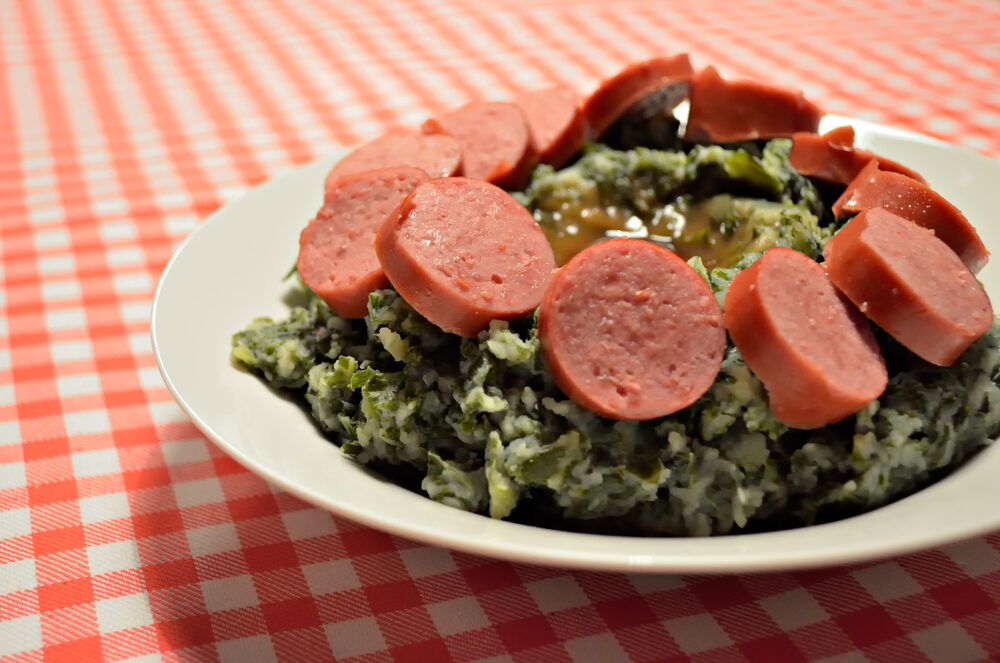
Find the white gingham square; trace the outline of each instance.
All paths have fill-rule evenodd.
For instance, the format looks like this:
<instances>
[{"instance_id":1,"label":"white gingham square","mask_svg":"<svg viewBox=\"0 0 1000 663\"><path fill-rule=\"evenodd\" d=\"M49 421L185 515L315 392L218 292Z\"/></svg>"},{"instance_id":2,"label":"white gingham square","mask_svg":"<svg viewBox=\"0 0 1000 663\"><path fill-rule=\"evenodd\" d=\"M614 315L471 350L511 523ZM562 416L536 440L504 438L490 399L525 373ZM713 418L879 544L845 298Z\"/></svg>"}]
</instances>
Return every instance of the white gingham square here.
<instances>
[{"instance_id":1,"label":"white gingham square","mask_svg":"<svg viewBox=\"0 0 1000 663\"><path fill-rule=\"evenodd\" d=\"M626 653L612 633L606 633L570 640L564 643L565 648L574 663L609 663L613 661L624 661L628 658Z\"/></svg>"},{"instance_id":2,"label":"white gingham square","mask_svg":"<svg viewBox=\"0 0 1000 663\"><path fill-rule=\"evenodd\" d=\"M253 580L248 574L238 576L205 581L201 583L202 591L207 609L212 612L242 608L256 605L259 601Z\"/></svg>"},{"instance_id":3,"label":"white gingham square","mask_svg":"<svg viewBox=\"0 0 1000 663\"><path fill-rule=\"evenodd\" d=\"M109 633L153 624L154 622L149 596L143 592L96 601L95 606L98 623L102 633Z\"/></svg>"},{"instance_id":4,"label":"white gingham square","mask_svg":"<svg viewBox=\"0 0 1000 663\"><path fill-rule=\"evenodd\" d=\"M93 496L84 497L79 500L79 505L81 516L81 521L85 524L89 524L128 517L130 513L130 508L127 495L122 492L117 492Z\"/></svg>"},{"instance_id":5,"label":"white gingham square","mask_svg":"<svg viewBox=\"0 0 1000 663\"><path fill-rule=\"evenodd\" d=\"M302 566L302 570L309 588L314 595L319 595L343 591L360 587L361 583L350 559L336 559Z\"/></svg>"},{"instance_id":6,"label":"white gingham square","mask_svg":"<svg viewBox=\"0 0 1000 663\"><path fill-rule=\"evenodd\" d=\"M0 595L31 589L37 585L36 571L34 559L29 558L0 565Z\"/></svg>"},{"instance_id":7,"label":"white gingham square","mask_svg":"<svg viewBox=\"0 0 1000 663\"><path fill-rule=\"evenodd\" d=\"M331 623L324 626L328 641L335 657L340 658L346 658L371 653L385 649L386 643L384 638L374 617L364 617Z\"/></svg>"},{"instance_id":8,"label":"white gingham square","mask_svg":"<svg viewBox=\"0 0 1000 663\"><path fill-rule=\"evenodd\" d=\"M76 452L70 455L75 477L82 478L106 474L121 473L121 468L116 448L110 448ZM106 421L106 414L102 411L93 411L94 421L86 425L78 421L73 423L77 430L70 433L80 432L80 428L86 428L86 432L104 432L111 429L109 422L107 428L103 428L103 421L98 421L97 413L103 415ZM68 422L66 429L70 432L70 427Z\"/></svg>"},{"instance_id":9,"label":"white gingham square","mask_svg":"<svg viewBox=\"0 0 1000 663\"><path fill-rule=\"evenodd\" d=\"M265 663L278 660L270 636L266 635L261 635L218 642L216 646L221 661L239 663L251 662L256 663Z\"/></svg>"},{"instance_id":10,"label":"white gingham square","mask_svg":"<svg viewBox=\"0 0 1000 663\"><path fill-rule=\"evenodd\" d=\"M129 569L141 568L141 562L136 542L132 540L123 540L97 545L87 546L86 551L89 569L93 576Z\"/></svg>"},{"instance_id":11,"label":"white gingham square","mask_svg":"<svg viewBox=\"0 0 1000 663\"><path fill-rule=\"evenodd\" d=\"M98 374L94 373L81 373L79 374L62 375L56 377L56 387L61 398L67 398L100 393L101 389L101 383Z\"/></svg>"},{"instance_id":12,"label":"white gingham square","mask_svg":"<svg viewBox=\"0 0 1000 663\"><path fill-rule=\"evenodd\" d=\"M20 488L27 484L27 479L25 469L25 464L21 462L0 463L0 489Z\"/></svg>"},{"instance_id":13,"label":"white gingham square","mask_svg":"<svg viewBox=\"0 0 1000 663\"><path fill-rule=\"evenodd\" d=\"M76 412L68 412L63 415L66 430L69 435L78 435L94 433L103 433L110 432L111 426L107 411L102 409ZM110 466L110 462L106 460L105 456L94 462L84 461L85 466L104 463Z\"/></svg>"},{"instance_id":14,"label":"white gingham square","mask_svg":"<svg viewBox=\"0 0 1000 663\"><path fill-rule=\"evenodd\" d=\"M43 645L40 615L35 614L13 619L0 620L0 656L14 655L20 653L40 649Z\"/></svg>"},{"instance_id":15,"label":"white gingham square","mask_svg":"<svg viewBox=\"0 0 1000 663\"><path fill-rule=\"evenodd\" d=\"M31 522L30 509L26 507L24 508L11 509L4 511L0 511L0 536L5 538L9 537L26 536L31 533Z\"/></svg>"},{"instance_id":16,"label":"white gingham square","mask_svg":"<svg viewBox=\"0 0 1000 663\"><path fill-rule=\"evenodd\" d=\"M469 596L445 601L427 604L426 608L440 635L445 636L486 627L490 623L475 597Z\"/></svg>"}]
</instances>

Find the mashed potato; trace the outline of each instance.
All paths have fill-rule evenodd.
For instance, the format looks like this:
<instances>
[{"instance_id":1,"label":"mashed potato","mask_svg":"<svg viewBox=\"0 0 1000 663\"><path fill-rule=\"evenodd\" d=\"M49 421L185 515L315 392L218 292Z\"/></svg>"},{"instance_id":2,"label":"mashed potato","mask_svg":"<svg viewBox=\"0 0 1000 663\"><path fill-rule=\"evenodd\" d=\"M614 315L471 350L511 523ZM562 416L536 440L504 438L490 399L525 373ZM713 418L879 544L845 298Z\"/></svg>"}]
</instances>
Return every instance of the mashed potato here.
<instances>
[{"instance_id":1,"label":"mashed potato","mask_svg":"<svg viewBox=\"0 0 1000 663\"><path fill-rule=\"evenodd\" d=\"M422 318L392 290L376 291L369 298L369 316L362 320L342 320L306 289L286 320L258 319L232 337L232 358L278 387L302 394L320 428L352 458L411 482L430 498L457 508L535 524L628 534L707 535L803 525L871 509L920 489L991 441L1000 428L1000 327L996 324L950 368L926 364L884 335L878 337L890 369L889 386L881 397L842 423L812 431L789 429L771 416L764 389L731 345L715 383L698 402L672 416L644 422L611 421L577 407L555 387L541 359L532 316L513 325L496 322L475 340L446 334ZM582 217L600 220L603 236L633 233L687 254L721 301L731 277L772 245L790 246L816 259L834 229L816 190L787 164L787 141L777 140L760 150L705 147L686 153L639 149L620 152L594 147L572 167L559 171L540 166L522 199L557 244L577 242L567 230ZM671 224L670 214L688 215L689 224Z\"/></svg>"}]
</instances>

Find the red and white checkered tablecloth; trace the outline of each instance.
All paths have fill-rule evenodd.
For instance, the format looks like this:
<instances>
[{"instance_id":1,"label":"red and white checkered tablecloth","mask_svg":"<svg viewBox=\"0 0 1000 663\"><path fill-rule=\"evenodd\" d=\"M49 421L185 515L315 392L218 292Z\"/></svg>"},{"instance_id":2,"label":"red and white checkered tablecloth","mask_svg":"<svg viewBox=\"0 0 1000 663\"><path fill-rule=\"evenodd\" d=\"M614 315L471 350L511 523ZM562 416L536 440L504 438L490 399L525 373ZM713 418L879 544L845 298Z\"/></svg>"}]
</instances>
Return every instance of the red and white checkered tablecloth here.
<instances>
[{"instance_id":1,"label":"red and white checkered tablecloth","mask_svg":"<svg viewBox=\"0 0 1000 663\"><path fill-rule=\"evenodd\" d=\"M149 342L149 312L155 285L172 251L200 220L225 201L285 170L398 125L413 124L472 98L503 98L531 86L560 81L584 93L625 63L658 53L690 52L697 65L714 63L725 73L796 87L827 110L906 127L1000 158L1000 3L988 0L703 0L683 3L640 0L448 0L343 2L260 0L0 0L0 660L473 661L1000 661L1000 533L894 560L820 571L725 577L642 576L564 571L479 558L388 536L312 507L252 475L211 445L183 415L159 378Z\"/></svg>"}]
</instances>

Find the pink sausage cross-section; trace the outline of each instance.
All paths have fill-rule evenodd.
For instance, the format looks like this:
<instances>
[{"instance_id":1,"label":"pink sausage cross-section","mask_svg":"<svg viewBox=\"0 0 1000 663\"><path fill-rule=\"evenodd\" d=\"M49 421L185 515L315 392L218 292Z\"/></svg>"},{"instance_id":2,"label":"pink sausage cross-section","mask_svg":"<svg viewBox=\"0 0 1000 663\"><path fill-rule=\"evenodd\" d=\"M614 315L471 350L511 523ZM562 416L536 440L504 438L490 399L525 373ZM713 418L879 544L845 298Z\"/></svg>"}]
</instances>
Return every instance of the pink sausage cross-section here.
<instances>
[{"instance_id":1,"label":"pink sausage cross-section","mask_svg":"<svg viewBox=\"0 0 1000 663\"><path fill-rule=\"evenodd\" d=\"M801 428L813 428L837 422L856 412L881 394L887 383L887 369L870 326L854 305L839 293L820 265L805 255L788 248L776 247L770 249L752 265L735 276L724 299L725 318L729 333L749 368L765 384L772 414L786 425Z\"/></svg>"},{"instance_id":2,"label":"pink sausage cross-section","mask_svg":"<svg viewBox=\"0 0 1000 663\"><path fill-rule=\"evenodd\" d=\"M461 177L433 179L415 188L378 230L375 240L375 251L382 268L394 288L416 311L445 331L465 337L474 337L495 319L510 320L523 316L538 306L544 287L556 265L552 249L541 228L527 210L505 191L487 182Z\"/></svg>"},{"instance_id":3,"label":"pink sausage cross-section","mask_svg":"<svg viewBox=\"0 0 1000 663\"><path fill-rule=\"evenodd\" d=\"M718 373L727 343L722 313L707 283L682 258L662 247L637 239L616 239L595 244L581 251L556 273L546 289L538 314L538 334L545 363L559 388L577 404L601 416L623 420L643 420L666 416L690 405L709 389Z\"/></svg>"},{"instance_id":4,"label":"pink sausage cross-section","mask_svg":"<svg viewBox=\"0 0 1000 663\"><path fill-rule=\"evenodd\" d=\"M523 93L513 101L522 111L528 123L532 147L537 154L540 162L558 168L565 164L581 147L586 137L587 126L576 96L571 90L562 86L553 86Z\"/></svg>"},{"instance_id":5,"label":"pink sausage cross-section","mask_svg":"<svg viewBox=\"0 0 1000 663\"><path fill-rule=\"evenodd\" d=\"M873 208L862 212L848 222L824 247L825 266L831 280L846 295L874 322L920 357L937 365L951 365L966 348L989 328L993 320L991 304L983 288L955 253L931 232L885 209Z\"/></svg>"},{"instance_id":6,"label":"pink sausage cross-section","mask_svg":"<svg viewBox=\"0 0 1000 663\"><path fill-rule=\"evenodd\" d=\"M958 255L973 274L977 273L988 263L989 253L973 226L959 210L938 193L926 185L902 174L883 171L877 160L870 160L848 185L844 192L832 206L833 212L839 217L873 208L884 208L916 224L929 229Z\"/></svg>"},{"instance_id":7,"label":"pink sausage cross-section","mask_svg":"<svg viewBox=\"0 0 1000 663\"><path fill-rule=\"evenodd\" d=\"M342 317L359 318L367 315L368 293L387 286L388 282L376 257L373 244L376 231L386 218L415 187L429 178L420 168L399 167L364 172L339 178L327 189L323 206L301 233L297 269L305 284Z\"/></svg>"},{"instance_id":8,"label":"pink sausage cross-section","mask_svg":"<svg viewBox=\"0 0 1000 663\"><path fill-rule=\"evenodd\" d=\"M424 132L430 135L446 134L453 137L461 147L462 167L460 174L466 177L488 181L508 190L520 189L526 182L538 159L531 143L528 123L521 109L512 103L500 102L473 101L448 113L426 121L423 126Z\"/></svg>"},{"instance_id":9,"label":"pink sausage cross-section","mask_svg":"<svg viewBox=\"0 0 1000 663\"><path fill-rule=\"evenodd\" d=\"M325 190L329 189L342 177L366 171L401 166L408 166L421 169L431 177L442 177L456 174L461 168L461 147L452 137L445 135L429 135L413 129L392 131L359 146L333 166L325 181Z\"/></svg>"}]
</instances>

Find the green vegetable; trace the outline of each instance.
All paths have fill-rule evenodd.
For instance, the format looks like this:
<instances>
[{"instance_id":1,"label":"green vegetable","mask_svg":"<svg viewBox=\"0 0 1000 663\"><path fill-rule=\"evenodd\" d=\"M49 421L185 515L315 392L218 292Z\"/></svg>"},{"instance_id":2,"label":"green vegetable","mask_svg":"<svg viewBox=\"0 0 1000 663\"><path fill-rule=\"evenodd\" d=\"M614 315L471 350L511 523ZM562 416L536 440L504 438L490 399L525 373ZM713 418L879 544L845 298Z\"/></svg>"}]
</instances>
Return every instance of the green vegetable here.
<instances>
[{"instance_id":1,"label":"green vegetable","mask_svg":"<svg viewBox=\"0 0 1000 663\"><path fill-rule=\"evenodd\" d=\"M475 340L444 333L419 316L392 290L370 295L369 333L361 334L314 299L307 308L294 308L286 322L254 323L234 336L233 356L276 385L303 390L319 423L356 461L410 464L425 475L421 486L428 496L445 504L498 517L533 518L591 522L597 529L636 534L703 535L815 522L830 513L871 508L914 491L988 442L1000 429L1000 325L993 328L948 369L919 364L893 376L884 395L846 423L812 431L789 430L770 415L763 386L747 368L735 347L729 349L715 383L701 399L676 415L646 422L611 421L587 412L562 396L543 367L532 319L514 327L496 321ZM295 360L292 372L275 370L276 347L292 344L315 364L303 372L305 361ZM723 292L736 269L708 270L692 261L718 294ZM319 351L336 336L339 356Z\"/></svg>"},{"instance_id":2,"label":"green vegetable","mask_svg":"<svg viewBox=\"0 0 1000 663\"><path fill-rule=\"evenodd\" d=\"M254 319L247 328L233 335L231 357L234 363L252 368L263 374L268 381L280 388L296 388L304 385L309 371L321 358L337 358L345 347L360 337L360 330L349 322L333 314L326 305L302 286L306 305L294 307L287 319L276 322L266 317Z\"/></svg>"},{"instance_id":3,"label":"green vegetable","mask_svg":"<svg viewBox=\"0 0 1000 663\"><path fill-rule=\"evenodd\" d=\"M1000 328L997 323L949 368L929 366L882 333L878 339L893 371L883 396L844 422L816 430L791 430L771 416L765 390L734 347L729 347L712 387L690 407L665 418L643 422L607 420L579 407L557 390L541 359L534 315L513 325L495 321L474 340L445 333L420 316L392 289L369 295L369 314L362 322L341 319L303 285L301 302L284 320L256 319L232 337L231 361L257 373L274 386L302 394L321 428L359 463L415 468L423 491L437 502L495 517L624 534L706 535L807 524L872 508L919 489L990 442L1000 431ZM762 147L694 146L688 153L640 148L622 152L591 144L576 163L560 171L540 165L525 192L517 194L546 230L558 254L566 259L587 244L607 236L641 236L685 254L722 304L731 279L772 246L787 246L817 259L834 229L819 222L827 216L814 187L788 165L788 140L772 140ZM653 142L671 142L667 133Z\"/></svg>"}]
</instances>

